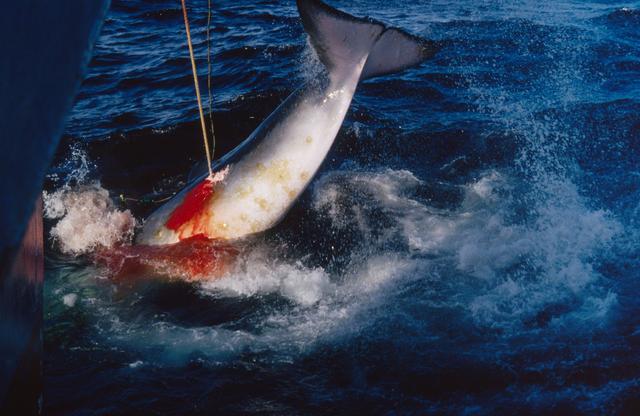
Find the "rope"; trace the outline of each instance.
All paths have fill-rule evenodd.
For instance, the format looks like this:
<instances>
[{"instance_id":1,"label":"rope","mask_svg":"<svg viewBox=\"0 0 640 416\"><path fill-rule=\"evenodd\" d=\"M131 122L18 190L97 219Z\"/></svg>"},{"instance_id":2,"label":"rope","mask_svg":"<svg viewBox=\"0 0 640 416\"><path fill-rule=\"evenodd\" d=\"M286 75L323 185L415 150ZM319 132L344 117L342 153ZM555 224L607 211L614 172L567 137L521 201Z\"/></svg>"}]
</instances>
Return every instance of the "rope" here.
<instances>
[{"instance_id":1,"label":"rope","mask_svg":"<svg viewBox=\"0 0 640 416\"><path fill-rule=\"evenodd\" d=\"M208 164L209 178L213 177L211 157L207 135L204 116L199 88L196 65L190 33L190 31L185 0L181 0L186 30L189 51L192 67L195 88L199 111L204 144Z\"/></svg>"},{"instance_id":2,"label":"rope","mask_svg":"<svg viewBox=\"0 0 640 416\"><path fill-rule=\"evenodd\" d=\"M208 7L207 28L206 32L207 42L207 61L208 73L207 77L208 95L208 105L211 134L212 136L212 158L215 157L216 145L216 141L213 118L212 90L211 81L211 74L212 70L211 59L210 31L211 23L211 0L208 0Z\"/></svg>"},{"instance_id":3,"label":"rope","mask_svg":"<svg viewBox=\"0 0 640 416\"><path fill-rule=\"evenodd\" d=\"M160 203L165 202L169 200L175 196L176 192L174 192L170 195L159 199L154 199L147 197L139 198L127 197L122 194L119 195L119 199L120 199L122 203L126 204L128 200L129 201L137 202L150 203Z\"/></svg>"}]
</instances>

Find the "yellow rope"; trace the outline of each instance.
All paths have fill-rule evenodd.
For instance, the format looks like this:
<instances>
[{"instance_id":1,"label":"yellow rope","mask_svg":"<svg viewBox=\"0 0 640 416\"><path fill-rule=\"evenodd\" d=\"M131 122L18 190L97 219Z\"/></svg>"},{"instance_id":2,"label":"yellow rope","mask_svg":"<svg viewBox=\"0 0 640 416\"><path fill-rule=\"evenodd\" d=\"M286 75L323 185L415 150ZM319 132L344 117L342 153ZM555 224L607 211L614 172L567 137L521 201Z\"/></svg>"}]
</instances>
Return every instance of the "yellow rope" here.
<instances>
[{"instance_id":1,"label":"yellow rope","mask_svg":"<svg viewBox=\"0 0 640 416\"><path fill-rule=\"evenodd\" d=\"M216 147L216 141L213 118L213 113L212 106L213 108L212 97L211 74L212 70L211 57L210 31L212 14L211 11L211 0L208 0L208 5L207 28L206 34L207 40L207 66L208 70L207 75L208 97L208 104L210 127L212 138L212 148L211 153L213 158L215 157Z\"/></svg>"},{"instance_id":2,"label":"yellow rope","mask_svg":"<svg viewBox=\"0 0 640 416\"><path fill-rule=\"evenodd\" d=\"M200 93L196 66L191 39L186 7L185 0L181 0L186 30L189 51L192 67L195 88L199 111L205 151L208 165L209 177L213 177L211 156L207 136L205 122Z\"/></svg>"}]
</instances>

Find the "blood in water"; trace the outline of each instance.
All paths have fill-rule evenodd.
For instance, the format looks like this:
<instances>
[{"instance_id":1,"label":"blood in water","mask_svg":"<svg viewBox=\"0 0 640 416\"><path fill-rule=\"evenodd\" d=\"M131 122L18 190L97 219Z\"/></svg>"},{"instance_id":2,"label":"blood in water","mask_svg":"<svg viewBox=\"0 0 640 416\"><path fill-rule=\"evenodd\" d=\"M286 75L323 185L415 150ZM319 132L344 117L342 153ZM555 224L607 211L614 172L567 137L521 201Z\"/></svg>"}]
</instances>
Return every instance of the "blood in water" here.
<instances>
[{"instance_id":1,"label":"blood in water","mask_svg":"<svg viewBox=\"0 0 640 416\"><path fill-rule=\"evenodd\" d=\"M210 239L203 235L196 235L174 244L157 246L147 245L122 246L101 250L94 254L94 259L98 264L106 266L112 278L121 279L133 276L161 276L193 281L221 277L239 253L238 249L221 240Z\"/></svg>"}]
</instances>

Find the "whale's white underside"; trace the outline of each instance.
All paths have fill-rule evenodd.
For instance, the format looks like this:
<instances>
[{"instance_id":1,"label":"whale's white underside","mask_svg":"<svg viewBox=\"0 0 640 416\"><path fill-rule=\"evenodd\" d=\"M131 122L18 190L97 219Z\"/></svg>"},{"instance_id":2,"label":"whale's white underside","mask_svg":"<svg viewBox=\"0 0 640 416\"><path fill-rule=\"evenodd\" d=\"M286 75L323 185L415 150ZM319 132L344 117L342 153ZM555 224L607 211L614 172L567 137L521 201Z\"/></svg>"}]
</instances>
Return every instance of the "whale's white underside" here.
<instances>
[{"instance_id":1,"label":"whale's white underside","mask_svg":"<svg viewBox=\"0 0 640 416\"><path fill-rule=\"evenodd\" d=\"M305 85L294 92L236 149L214 164L215 171L227 169L224 179L215 184L213 196L206 204L203 215L185 223L177 230L168 229L165 224L193 186L206 178L201 177L152 214L145 222L137 242L147 244L169 244L201 233L210 238L235 239L269 229L281 219L312 179L328 153L341 126L359 81L365 78L397 71L420 62L433 54L433 47L426 41L371 20L356 18L331 8L318 0L299 0L298 5L303 23L320 59L327 69L327 79Z\"/></svg>"}]
</instances>

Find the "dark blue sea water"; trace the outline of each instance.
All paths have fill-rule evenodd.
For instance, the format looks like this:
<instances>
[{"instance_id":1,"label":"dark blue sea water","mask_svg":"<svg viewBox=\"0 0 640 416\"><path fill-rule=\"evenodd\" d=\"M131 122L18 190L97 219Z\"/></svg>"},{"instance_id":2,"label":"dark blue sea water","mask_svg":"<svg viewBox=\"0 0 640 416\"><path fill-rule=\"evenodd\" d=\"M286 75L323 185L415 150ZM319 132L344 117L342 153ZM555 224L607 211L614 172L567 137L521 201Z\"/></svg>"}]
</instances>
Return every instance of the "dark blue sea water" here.
<instances>
[{"instance_id":1,"label":"dark blue sea water","mask_svg":"<svg viewBox=\"0 0 640 416\"><path fill-rule=\"evenodd\" d=\"M316 179L281 224L249 245L234 270L222 279L206 283L152 282L126 284L110 281L83 256L62 255L59 241L50 240L45 291L45 414L83 415L156 414L640 414L640 1L345 1L331 0L332 5L359 16L370 16L440 43L436 57L412 70L362 82L333 148ZM79 185L100 183L120 210L129 209L139 220L186 183L191 170L204 160L179 1L113 1L85 81L67 125L66 135L46 184L48 193L66 187L82 201ZM224 1L213 1L212 44L214 115L219 156L236 146L295 88L318 69L292 1ZM206 0L188 1L203 89L206 93ZM109 228L97 218L79 216L75 226Z\"/></svg>"}]
</instances>

